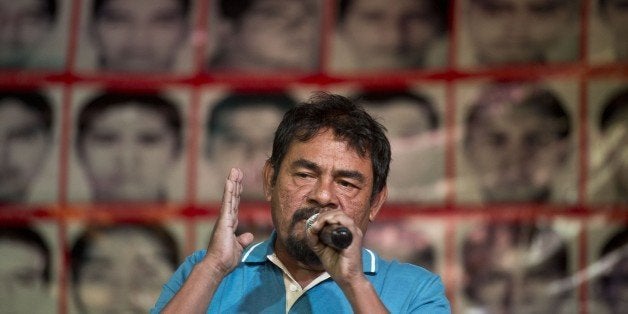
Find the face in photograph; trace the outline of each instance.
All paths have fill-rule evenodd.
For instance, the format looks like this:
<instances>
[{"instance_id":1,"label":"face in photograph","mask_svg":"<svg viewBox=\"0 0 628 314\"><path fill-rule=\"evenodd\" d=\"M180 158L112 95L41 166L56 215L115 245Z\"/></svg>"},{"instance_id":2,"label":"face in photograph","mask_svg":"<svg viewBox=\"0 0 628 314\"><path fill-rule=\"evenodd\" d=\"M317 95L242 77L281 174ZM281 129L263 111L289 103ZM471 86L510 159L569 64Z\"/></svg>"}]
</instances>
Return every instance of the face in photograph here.
<instances>
[{"instance_id":1,"label":"face in photograph","mask_svg":"<svg viewBox=\"0 0 628 314\"><path fill-rule=\"evenodd\" d=\"M580 6L579 1L565 0L467 0L466 24L477 62L486 65L494 65L532 63L543 63L548 61L548 53L553 46L577 27L578 10Z\"/></svg>"},{"instance_id":2,"label":"face in photograph","mask_svg":"<svg viewBox=\"0 0 628 314\"><path fill-rule=\"evenodd\" d=\"M403 91L372 91L356 96L361 105L374 117L386 127L392 150L392 161L388 181L389 197L391 201L410 201L425 200L430 197L421 192L435 187L426 187L421 185L434 185L438 183L427 179L434 171L433 164L427 161L427 157L434 148L432 141L434 140L433 133L438 128L439 122L438 116L433 104L430 99L422 95ZM423 160L423 163L418 163L417 160Z\"/></svg>"},{"instance_id":3,"label":"face in photograph","mask_svg":"<svg viewBox=\"0 0 628 314\"><path fill-rule=\"evenodd\" d=\"M285 112L297 103L289 97L281 94L233 94L219 101L210 113L207 132L208 131L207 155L208 161L218 173L227 171L234 166L242 169L245 174L243 183L246 188L242 193L241 198L251 200L264 200L262 169L271 152L275 131ZM218 186L224 185L224 178L219 177L217 182ZM215 192L222 193L222 188Z\"/></svg>"},{"instance_id":4,"label":"face in photograph","mask_svg":"<svg viewBox=\"0 0 628 314\"><path fill-rule=\"evenodd\" d=\"M100 67L105 70L128 72L162 72L173 70L179 52L184 46L189 31L188 20L189 0L136 0L132 1L118 0L94 0L94 4L91 22L89 26L90 36L97 54L97 61Z\"/></svg>"},{"instance_id":5,"label":"face in photograph","mask_svg":"<svg viewBox=\"0 0 628 314\"><path fill-rule=\"evenodd\" d=\"M225 0L220 2L221 18L220 42L223 46L218 48L217 56L210 63L210 67L239 70L290 70L294 71L313 70L318 64L318 57L320 29L320 16L318 4L312 0L265 0L243 1Z\"/></svg>"},{"instance_id":6,"label":"face in photograph","mask_svg":"<svg viewBox=\"0 0 628 314\"><path fill-rule=\"evenodd\" d=\"M608 266L603 271L602 275L597 282L594 282L597 288L597 292L594 296L600 300L606 307L610 314L618 314L623 313L628 306L628 229L623 229L615 234L605 243L600 252L600 263Z\"/></svg>"},{"instance_id":7,"label":"face in photograph","mask_svg":"<svg viewBox=\"0 0 628 314\"><path fill-rule=\"evenodd\" d=\"M51 272L51 261L50 252L46 243L40 235L28 227L2 226L0 232L0 283L0 313L43 313L50 312L50 308L45 309L46 305L51 307L49 291Z\"/></svg>"},{"instance_id":8,"label":"face in photograph","mask_svg":"<svg viewBox=\"0 0 628 314\"><path fill-rule=\"evenodd\" d=\"M447 1L419 0L398 0L388 1L366 0L340 0L339 17L337 32L342 41L346 44L351 53L350 57L359 69L396 69L425 67L427 54L432 45L446 34L447 8Z\"/></svg>"},{"instance_id":9,"label":"face in photograph","mask_svg":"<svg viewBox=\"0 0 628 314\"><path fill-rule=\"evenodd\" d=\"M147 313L154 303L162 289L163 283L167 281L177 266L178 260L176 241L164 230L156 227L121 225L90 229L81 235L74 245L72 252L72 290L77 309L82 313Z\"/></svg>"},{"instance_id":10,"label":"face in photograph","mask_svg":"<svg viewBox=\"0 0 628 314\"><path fill-rule=\"evenodd\" d=\"M628 61L628 1L624 0L598 0L599 9L601 17L611 34L614 41L615 55L617 60Z\"/></svg>"},{"instance_id":11,"label":"face in photograph","mask_svg":"<svg viewBox=\"0 0 628 314\"><path fill-rule=\"evenodd\" d=\"M165 185L168 175L178 159L181 148L181 118L175 105L157 95L134 95L106 94L96 98L83 108L79 118L79 128L77 136L77 148L80 163L83 167L92 190L93 199L99 201L163 201L166 197Z\"/></svg>"},{"instance_id":12,"label":"face in photograph","mask_svg":"<svg viewBox=\"0 0 628 314\"><path fill-rule=\"evenodd\" d=\"M483 201L492 202L543 202L551 199L553 181L563 168L570 151L570 135L571 125L570 118L561 100L549 89L525 83L496 83L486 87L468 110L465 123L464 153L474 177L478 182Z\"/></svg>"},{"instance_id":13,"label":"face in photograph","mask_svg":"<svg viewBox=\"0 0 628 314\"><path fill-rule=\"evenodd\" d=\"M602 143L606 148L605 157L601 171L608 172L610 179L609 186L610 192L614 201L628 202L628 129L627 125L628 117L628 89L622 89L611 96L607 102L603 106L599 123L600 131L602 135Z\"/></svg>"},{"instance_id":14,"label":"face in photograph","mask_svg":"<svg viewBox=\"0 0 628 314\"><path fill-rule=\"evenodd\" d=\"M54 24L57 6L56 0L24 0L18 1L4 0L0 0L0 68L20 68L28 66L30 59L40 49L40 45L46 38Z\"/></svg>"},{"instance_id":15,"label":"face in photograph","mask_svg":"<svg viewBox=\"0 0 628 314\"><path fill-rule=\"evenodd\" d=\"M26 200L30 186L39 173L47 157L51 145L52 109L44 96L35 92L0 92L0 203L22 202Z\"/></svg>"},{"instance_id":16,"label":"face in photograph","mask_svg":"<svg viewBox=\"0 0 628 314\"><path fill-rule=\"evenodd\" d=\"M463 245L463 262L466 279L464 293L470 307L484 313L566 313L569 306L566 302L570 295L570 290L554 289L567 275L568 254L566 244L555 232L517 224L496 223L496 225L480 227L471 231Z\"/></svg>"}]
</instances>

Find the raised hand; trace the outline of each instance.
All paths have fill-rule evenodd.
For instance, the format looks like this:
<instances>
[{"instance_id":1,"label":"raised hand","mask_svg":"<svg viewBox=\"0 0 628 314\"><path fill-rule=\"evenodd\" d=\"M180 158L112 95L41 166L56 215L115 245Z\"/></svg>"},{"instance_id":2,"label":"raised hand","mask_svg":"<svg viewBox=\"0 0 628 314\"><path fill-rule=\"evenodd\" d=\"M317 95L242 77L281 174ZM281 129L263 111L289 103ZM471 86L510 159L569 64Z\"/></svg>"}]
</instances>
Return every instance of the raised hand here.
<instances>
[{"instance_id":1,"label":"raised hand","mask_svg":"<svg viewBox=\"0 0 628 314\"><path fill-rule=\"evenodd\" d=\"M243 249L253 241L253 235L250 233L245 233L239 236L234 235L238 224L238 212L241 192L243 188L242 184L243 174L241 170L237 168L232 168L226 180L219 217L213 230L207 250L206 260L211 261L211 263L221 274L226 274L235 268L242 254Z\"/></svg>"}]
</instances>

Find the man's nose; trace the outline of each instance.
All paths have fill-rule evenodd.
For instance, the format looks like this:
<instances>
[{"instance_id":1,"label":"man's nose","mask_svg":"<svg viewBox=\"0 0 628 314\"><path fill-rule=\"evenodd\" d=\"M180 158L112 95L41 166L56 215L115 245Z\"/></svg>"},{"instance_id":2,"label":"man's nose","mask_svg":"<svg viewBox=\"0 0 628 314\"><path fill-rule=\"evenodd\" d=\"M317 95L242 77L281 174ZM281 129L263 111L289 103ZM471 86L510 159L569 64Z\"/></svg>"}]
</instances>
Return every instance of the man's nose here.
<instances>
[{"instance_id":1,"label":"man's nose","mask_svg":"<svg viewBox=\"0 0 628 314\"><path fill-rule=\"evenodd\" d=\"M310 201L316 203L317 206L324 208L335 209L338 205L336 195L334 189L334 182L330 179L320 178L314 185L310 193L309 197Z\"/></svg>"}]
</instances>

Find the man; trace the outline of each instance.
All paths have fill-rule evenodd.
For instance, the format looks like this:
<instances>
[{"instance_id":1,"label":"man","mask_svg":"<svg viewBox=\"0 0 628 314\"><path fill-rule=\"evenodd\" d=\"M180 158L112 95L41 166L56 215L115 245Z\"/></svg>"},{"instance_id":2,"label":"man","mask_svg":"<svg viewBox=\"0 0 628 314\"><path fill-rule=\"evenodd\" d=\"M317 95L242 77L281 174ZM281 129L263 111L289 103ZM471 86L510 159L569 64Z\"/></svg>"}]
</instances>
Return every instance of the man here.
<instances>
[{"instance_id":1,"label":"man","mask_svg":"<svg viewBox=\"0 0 628 314\"><path fill-rule=\"evenodd\" d=\"M210 175L211 182L203 194L211 200L219 201L221 196L220 191L225 179L220 176L216 176L216 173L223 173L229 170L234 165L244 170L247 174L243 183L248 187L242 194L242 198L246 200L264 200L262 173L261 169L269 156L275 130L285 112L296 105L296 101L284 93L241 93L231 94L217 102L212 108L207 120L207 132L206 155L208 163L213 171Z\"/></svg>"},{"instance_id":2,"label":"man","mask_svg":"<svg viewBox=\"0 0 628 314\"><path fill-rule=\"evenodd\" d=\"M29 189L35 179L39 174L52 144L53 111L48 99L44 95L34 91L0 91L0 203L10 203L27 202L29 195Z\"/></svg>"},{"instance_id":3,"label":"man","mask_svg":"<svg viewBox=\"0 0 628 314\"><path fill-rule=\"evenodd\" d=\"M628 61L628 40L626 36L628 33L628 7L625 1L621 0L599 0L598 3L599 12L602 20L606 25L612 36L614 47L614 55L613 60L622 61Z\"/></svg>"},{"instance_id":4,"label":"man","mask_svg":"<svg viewBox=\"0 0 628 314\"><path fill-rule=\"evenodd\" d=\"M50 294L51 280L53 271L51 253L50 248L41 235L29 226L3 225L0 230L0 313L49 313L54 306L53 299Z\"/></svg>"},{"instance_id":5,"label":"man","mask_svg":"<svg viewBox=\"0 0 628 314\"><path fill-rule=\"evenodd\" d=\"M97 52L97 63L102 70L122 72L165 72L173 70L176 64L177 56L187 39L190 28L188 18L190 7L190 0L137 0L133 1L117 0L94 0L89 28L90 36Z\"/></svg>"},{"instance_id":6,"label":"man","mask_svg":"<svg viewBox=\"0 0 628 314\"><path fill-rule=\"evenodd\" d=\"M447 23L448 17L448 1L420 0L398 0L388 1L366 0L344 0L339 2L336 38L332 68L339 70L391 70L425 68L445 65L447 53L445 44L448 31Z\"/></svg>"},{"instance_id":7,"label":"man","mask_svg":"<svg viewBox=\"0 0 628 314\"><path fill-rule=\"evenodd\" d=\"M90 226L79 235L71 251L72 292L76 306L80 313L147 313L158 294L162 283L172 274L179 262L178 245L170 233L164 228L158 225L128 224L123 224Z\"/></svg>"},{"instance_id":8,"label":"man","mask_svg":"<svg viewBox=\"0 0 628 314\"><path fill-rule=\"evenodd\" d=\"M182 119L177 106L167 99L152 93L107 92L96 96L83 107L78 115L76 137L76 148L79 161L84 170L91 189L93 200L101 202L139 201L148 202L166 201L167 197L166 179L179 158L183 146Z\"/></svg>"},{"instance_id":9,"label":"man","mask_svg":"<svg viewBox=\"0 0 628 314\"><path fill-rule=\"evenodd\" d=\"M467 110L465 122L464 153L473 177L473 181L477 181L481 200L488 202L546 202L562 198L553 188L555 180L562 170L571 150L571 119L561 99L551 90L538 84L526 82L494 82L484 87L480 94ZM475 187L475 184L463 178L465 184L460 191L468 187ZM463 198L469 196L461 194Z\"/></svg>"},{"instance_id":10,"label":"man","mask_svg":"<svg viewBox=\"0 0 628 314\"><path fill-rule=\"evenodd\" d=\"M243 173L238 169L232 169L226 182L222 208L207 250L196 252L184 263L165 286L153 312L271 312L309 313L314 312L394 312L449 313L449 307L440 278L414 265L383 261L371 251L362 248L363 235L370 221L374 220L387 196L386 180L390 159L390 146L381 126L360 108L342 96L322 94L292 109L285 115L276 132L272 155L264 167L264 190L271 207L271 216L276 230L269 240L244 249L254 240L249 232L236 237L237 213L242 186ZM321 242L321 229L330 224L338 224L348 228L354 240L344 249L336 249Z\"/></svg>"},{"instance_id":11,"label":"man","mask_svg":"<svg viewBox=\"0 0 628 314\"><path fill-rule=\"evenodd\" d=\"M538 227L523 223L493 222L490 224L482 225L474 229L467 235L462 247L463 263L466 280L463 288L467 303L463 313L573 313L574 305L567 302L574 291L571 285L565 283L568 276L568 253L565 241L554 231L547 227Z\"/></svg>"},{"instance_id":12,"label":"man","mask_svg":"<svg viewBox=\"0 0 628 314\"><path fill-rule=\"evenodd\" d=\"M369 91L359 94L355 97L366 110L386 127L392 148L392 160L389 178L387 184L390 200L397 202L432 202L442 200L444 193L441 182L444 176L444 168L442 152L444 148L444 141L439 141L438 131L440 120L434 104L431 99L423 95L404 90L390 90L386 91Z\"/></svg>"},{"instance_id":13,"label":"man","mask_svg":"<svg viewBox=\"0 0 628 314\"><path fill-rule=\"evenodd\" d=\"M11 68L18 69L32 66L33 58L35 54L39 51L41 44L50 33L51 28L53 28L57 14L57 0L26 0L20 1L4 0L0 0L0 68Z\"/></svg>"},{"instance_id":14,"label":"man","mask_svg":"<svg viewBox=\"0 0 628 314\"><path fill-rule=\"evenodd\" d=\"M318 1L312 0L223 0L218 3L220 12L219 25L215 26L219 31L215 40L218 44L214 56L210 56L211 60L209 66L211 70L254 71L258 72L279 71L292 71L299 72L315 70L319 62L320 10Z\"/></svg>"},{"instance_id":15,"label":"man","mask_svg":"<svg viewBox=\"0 0 628 314\"><path fill-rule=\"evenodd\" d=\"M567 0L466 0L466 26L476 62L483 65L503 65L574 61L578 56L578 36L572 32L579 29L579 1Z\"/></svg>"}]
</instances>

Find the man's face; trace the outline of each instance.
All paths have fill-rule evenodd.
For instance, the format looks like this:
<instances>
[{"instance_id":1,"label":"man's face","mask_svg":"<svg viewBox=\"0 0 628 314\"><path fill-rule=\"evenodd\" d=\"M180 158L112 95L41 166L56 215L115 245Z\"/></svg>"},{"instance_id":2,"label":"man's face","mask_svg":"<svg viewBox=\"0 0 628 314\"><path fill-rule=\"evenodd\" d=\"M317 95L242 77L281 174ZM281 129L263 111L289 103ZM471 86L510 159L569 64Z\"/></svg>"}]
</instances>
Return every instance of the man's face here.
<instances>
[{"instance_id":1,"label":"man's face","mask_svg":"<svg viewBox=\"0 0 628 314\"><path fill-rule=\"evenodd\" d=\"M606 4L602 9L602 13L604 16L607 23L610 28L615 40L617 41L628 42L628 0L608 0Z\"/></svg>"},{"instance_id":2,"label":"man's face","mask_svg":"<svg viewBox=\"0 0 628 314\"><path fill-rule=\"evenodd\" d=\"M265 172L266 184L265 188L267 200L271 202L272 216L278 239L275 245L276 251L287 254L303 263L317 266L316 261L304 259L286 246L288 242L299 243L301 248L307 248L305 241L305 220L315 213L335 209L340 209L353 219L358 227L365 233L369 220L374 218L378 210L377 201L370 201L373 184L373 172L370 157L362 158L344 142L335 138L333 133L328 130L317 135L308 142L295 141L291 144L279 169L275 184L271 186L272 169Z\"/></svg>"},{"instance_id":3,"label":"man's face","mask_svg":"<svg viewBox=\"0 0 628 314\"><path fill-rule=\"evenodd\" d=\"M50 138L44 127L42 119L38 113L25 108L23 104L17 100L11 99L0 100L0 201L19 201L19 198L23 198L28 187L37 175L47 154Z\"/></svg>"},{"instance_id":4,"label":"man's face","mask_svg":"<svg viewBox=\"0 0 628 314\"><path fill-rule=\"evenodd\" d=\"M243 184L247 187L242 194L242 198L264 200L262 169L271 152L274 133L282 118L283 112L270 104L269 106L260 105L238 109L224 116L222 123L227 126L224 134L211 135L211 160L217 167L226 171L231 167L240 167L245 173Z\"/></svg>"},{"instance_id":5,"label":"man's face","mask_svg":"<svg viewBox=\"0 0 628 314\"><path fill-rule=\"evenodd\" d=\"M20 1L0 0L0 66L7 67L18 67L22 66L28 61L28 57L36 51L37 47L48 33L52 23L52 19L47 14L44 0L24 0Z\"/></svg>"},{"instance_id":6,"label":"man's face","mask_svg":"<svg viewBox=\"0 0 628 314\"><path fill-rule=\"evenodd\" d=\"M319 19L318 8L311 0L294 0L290 1L276 0L256 0L242 18L238 25L234 25L232 41L236 43L234 48L247 62L260 68L279 69L293 69L297 70L312 69L317 63L318 49Z\"/></svg>"},{"instance_id":7,"label":"man's face","mask_svg":"<svg viewBox=\"0 0 628 314\"><path fill-rule=\"evenodd\" d=\"M2 257L0 257L0 311L4 313L24 313L32 311L33 300L40 300L45 295L46 289L46 284L43 277L45 266L45 262L44 258L37 248L19 241L8 239L0 239L0 252Z\"/></svg>"},{"instance_id":8,"label":"man's face","mask_svg":"<svg viewBox=\"0 0 628 314\"><path fill-rule=\"evenodd\" d=\"M513 201L538 201L550 191L552 180L560 170L568 149L568 140L559 138L559 133L564 127L566 121L544 116L533 109L522 107L517 104L507 103L484 108L477 122L467 127L469 131L466 147L467 157L476 175L479 179L484 199L488 201L504 202Z\"/></svg>"},{"instance_id":9,"label":"man's face","mask_svg":"<svg viewBox=\"0 0 628 314\"><path fill-rule=\"evenodd\" d=\"M176 158L176 140L174 132L170 129L162 115L149 109L138 107L131 103L127 106L109 109L93 120L91 127L87 130L80 148L80 156L93 189L94 197L99 200L112 201L130 201L137 200L141 201L158 200L163 192L164 179L171 168Z\"/></svg>"},{"instance_id":10,"label":"man's face","mask_svg":"<svg viewBox=\"0 0 628 314\"><path fill-rule=\"evenodd\" d=\"M579 6L571 1L561 0L469 0L469 5L467 26L479 62L485 64L497 64L539 62L545 61L547 52L555 42L568 32L571 27L576 27L572 23L577 15L575 9Z\"/></svg>"},{"instance_id":11,"label":"man's face","mask_svg":"<svg viewBox=\"0 0 628 314\"><path fill-rule=\"evenodd\" d=\"M86 255L86 260L79 272L79 281L76 290L79 302L85 309L87 313L147 313L160 293L163 283L167 281L173 270L171 264L163 257L167 254L158 241L141 232L126 230L127 231L98 235L95 239Z\"/></svg>"},{"instance_id":12,"label":"man's face","mask_svg":"<svg viewBox=\"0 0 628 314\"><path fill-rule=\"evenodd\" d=\"M430 1L402 0L385 1L371 0L354 0L348 8L344 21L340 26L340 33L344 40L348 42L355 54L361 67L372 69L380 69L384 68L393 69L420 65L426 49L439 35L439 18L431 8Z\"/></svg>"},{"instance_id":13,"label":"man's face","mask_svg":"<svg viewBox=\"0 0 628 314\"><path fill-rule=\"evenodd\" d=\"M167 71L172 69L178 52L186 38L188 27L185 14L180 1L176 0L136 0L132 1L118 0L108 0L103 6L99 16L92 22L91 29L93 37L103 68L116 71Z\"/></svg>"}]
</instances>

